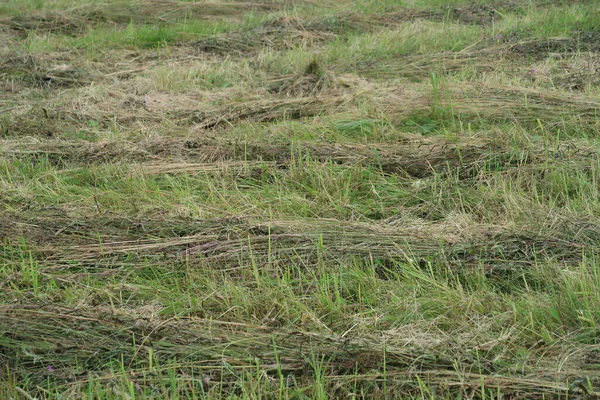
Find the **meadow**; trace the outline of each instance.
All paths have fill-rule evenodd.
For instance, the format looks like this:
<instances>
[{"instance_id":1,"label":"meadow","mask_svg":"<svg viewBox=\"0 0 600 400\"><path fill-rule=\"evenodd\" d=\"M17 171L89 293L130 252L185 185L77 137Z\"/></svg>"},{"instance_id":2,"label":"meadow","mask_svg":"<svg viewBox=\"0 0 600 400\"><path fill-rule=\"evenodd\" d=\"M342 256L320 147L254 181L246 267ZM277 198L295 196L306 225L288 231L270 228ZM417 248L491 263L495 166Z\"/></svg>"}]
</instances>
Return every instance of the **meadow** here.
<instances>
[{"instance_id":1,"label":"meadow","mask_svg":"<svg viewBox=\"0 0 600 400\"><path fill-rule=\"evenodd\" d=\"M517 399L592 399L600 397L600 7L596 1L518 0L267 0L262 2L145 0L3 0L0 4L0 399Z\"/></svg>"}]
</instances>

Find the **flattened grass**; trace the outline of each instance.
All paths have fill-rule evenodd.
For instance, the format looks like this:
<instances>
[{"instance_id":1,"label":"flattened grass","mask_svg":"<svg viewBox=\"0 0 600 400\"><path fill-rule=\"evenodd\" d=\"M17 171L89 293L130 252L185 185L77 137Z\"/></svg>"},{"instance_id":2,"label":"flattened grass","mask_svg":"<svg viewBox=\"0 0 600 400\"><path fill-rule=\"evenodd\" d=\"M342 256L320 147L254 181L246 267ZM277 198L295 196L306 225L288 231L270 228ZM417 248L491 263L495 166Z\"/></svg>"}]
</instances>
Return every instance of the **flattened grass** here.
<instances>
[{"instance_id":1,"label":"flattened grass","mask_svg":"<svg viewBox=\"0 0 600 400\"><path fill-rule=\"evenodd\" d=\"M53 399L362 398L592 398L598 396L598 336L600 296L598 266L599 214L598 105L596 7L593 3L529 2L368 2L284 3L112 2L100 5L71 0L48 3L9 1L0 6L0 36L3 40L0 72L0 397Z\"/></svg>"}]
</instances>

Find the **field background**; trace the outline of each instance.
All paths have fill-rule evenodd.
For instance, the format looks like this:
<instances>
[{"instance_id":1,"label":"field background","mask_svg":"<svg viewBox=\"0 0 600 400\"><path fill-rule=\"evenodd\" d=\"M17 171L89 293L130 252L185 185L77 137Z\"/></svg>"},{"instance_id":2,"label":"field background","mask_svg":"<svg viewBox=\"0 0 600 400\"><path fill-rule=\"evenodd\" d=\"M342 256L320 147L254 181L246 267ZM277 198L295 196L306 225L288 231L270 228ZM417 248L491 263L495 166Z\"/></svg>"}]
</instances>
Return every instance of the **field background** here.
<instances>
[{"instance_id":1,"label":"field background","mask_svg":"<svg viewBox=\"0 0 600 400\"><path fill-rule=\"evenodd\" d=\"M596 398L600 393L600 142L600 7L596 1L276 0L262 2L138 0L3 0L0 5L0 399L115 399L536 398Z\"/></svg>"}]
</instances>

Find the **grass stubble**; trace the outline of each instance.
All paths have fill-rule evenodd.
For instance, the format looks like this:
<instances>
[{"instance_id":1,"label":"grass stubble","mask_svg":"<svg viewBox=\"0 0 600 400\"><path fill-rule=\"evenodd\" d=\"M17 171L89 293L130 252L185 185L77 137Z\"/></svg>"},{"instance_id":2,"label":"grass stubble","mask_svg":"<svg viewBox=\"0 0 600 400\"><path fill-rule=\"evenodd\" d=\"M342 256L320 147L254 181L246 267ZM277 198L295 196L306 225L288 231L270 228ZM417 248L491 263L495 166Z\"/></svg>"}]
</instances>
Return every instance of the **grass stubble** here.
<instances>
[{"instance_id":1,"label":"grass stubble","mask_svg":"<svg viewBox=\"0 0 600 400\"><path fill-rule=\"evenodd\" d=\"M596 398L600 393L599 179L600 9L595 2L435 1L243 2L112 1L103 3L69 0L50 2L8 0L0 8L0 399L392 398Z\"/></svg>"}]
</instances>

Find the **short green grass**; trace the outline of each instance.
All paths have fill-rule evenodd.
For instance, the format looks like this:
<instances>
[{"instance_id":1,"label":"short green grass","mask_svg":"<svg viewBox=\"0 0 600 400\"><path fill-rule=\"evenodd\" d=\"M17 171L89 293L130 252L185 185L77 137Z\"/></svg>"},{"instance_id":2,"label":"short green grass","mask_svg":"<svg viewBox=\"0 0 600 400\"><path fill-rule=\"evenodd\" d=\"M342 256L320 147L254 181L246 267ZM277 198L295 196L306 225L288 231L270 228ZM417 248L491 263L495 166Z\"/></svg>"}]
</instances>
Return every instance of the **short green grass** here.
<instances>
[{"instance_id":1,"label":"short green grass","mask_svg":"<svg viewBox=\"0 0 600 400\"><path fill-rule=\"evenodd\" d=\"M0 399L243 399L428 398L435 399L594 398L600 395L600 252L599 67L598 6L593 2L530 1L526 2L454 1L229 2L47 1L4 1L0 12Z\"/></svg>"}]
</instances>

